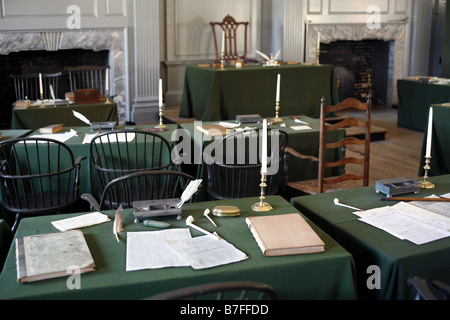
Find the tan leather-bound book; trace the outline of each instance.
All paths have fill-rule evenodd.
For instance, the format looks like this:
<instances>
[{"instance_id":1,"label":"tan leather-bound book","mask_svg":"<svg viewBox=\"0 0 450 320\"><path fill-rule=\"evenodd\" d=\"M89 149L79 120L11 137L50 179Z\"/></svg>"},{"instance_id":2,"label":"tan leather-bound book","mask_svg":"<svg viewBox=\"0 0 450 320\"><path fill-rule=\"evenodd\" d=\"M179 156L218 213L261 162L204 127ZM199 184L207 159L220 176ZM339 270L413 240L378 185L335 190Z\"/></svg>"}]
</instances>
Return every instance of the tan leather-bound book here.
<instances>
[{"instance_id":1,"label":"tan leather-bound book","mask_svg":"<svg viewBox=\"0 0 450 320\"><path fill-rule=\"evenodd\" d=\"M265 256L276 256L300 254L311 253L316 253L325 251L325 244L301 215L296 212L291 214L265 216L254 216L246 218L246 222L257 243Z\"/></svg>"},{"instance_id":2,"label":"tan leather-bound book","mask_svg":"<svg viewBox=\"0 0 450 320\"><path fill-rule=\"evenodd\" d=\"M27 236L16 239L16 255L17 281L22 283L67 276L72 275L71 271L82 273L95 271L95 264L82 232L81 230L70 230L72 231ZM72 270L75 266L78 270Z\"/></svg>"}]
</instances>

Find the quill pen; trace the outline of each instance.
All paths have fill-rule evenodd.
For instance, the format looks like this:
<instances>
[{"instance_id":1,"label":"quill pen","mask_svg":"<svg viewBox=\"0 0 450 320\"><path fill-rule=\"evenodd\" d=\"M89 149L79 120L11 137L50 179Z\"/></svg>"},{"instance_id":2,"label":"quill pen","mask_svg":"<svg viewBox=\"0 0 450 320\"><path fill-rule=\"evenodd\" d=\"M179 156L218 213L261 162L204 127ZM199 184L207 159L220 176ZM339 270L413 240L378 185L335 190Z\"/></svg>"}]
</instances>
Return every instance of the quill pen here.
<instances>
[{"instance_id":1,"label":"quill pen","mask_svg":"<svg viewBox=\"0 0 450 320\"><path fill-rule=\"evenodd\" d=\"M202 181L202 179L197 179L195 180L190 182L187 187L182 194L180 202L175 206L178 208L180 208L186 201L190 199L195 192L197 192L198 188Z\"/></svg>"},{"instance_id":2,"label":"quill pen","mask_svg":"<svg viewBox=\"0 0 450 320\"><path fill-rule=\"evenodd\" d=\"M76 117L87 124L91 125L91 123L85 116L78 112L73 110L73 113L75 117Z\"/></svg>"},{"instance_id":3,"label":"quill pen","mask_svg":"<svg viewBox=\"0 0 450 320\"><path fill-rule=\"evenodd\" d=\"M115 214L115 218L113 228L113 232L117 240L118 243L119 241L119 239L118 234L122 231L124 230L123 225L123 217L121 213L119 213L123 210L122 205L120 205Z\"/></svg>"},{"instance_id":4,"label":"quill pen","mask_svg":"<svg viewBox=\"0 0 450 320\"><path fill-rule=\"evenodd\" d=\"M277 60L278 56L279 56L280 52L281 49L280 48L274 57L273 60Z\"/></svg>"},{"instance_id":5,"label":"quill pen","mask_svg":"<svg viewBox=\"0 0 450 320\"><path fill-rule=\"evenodd\" d=\"M257 50L255 50L255 52L268 61L271 59L265 54Z\"/></svg>"}]
</instances>

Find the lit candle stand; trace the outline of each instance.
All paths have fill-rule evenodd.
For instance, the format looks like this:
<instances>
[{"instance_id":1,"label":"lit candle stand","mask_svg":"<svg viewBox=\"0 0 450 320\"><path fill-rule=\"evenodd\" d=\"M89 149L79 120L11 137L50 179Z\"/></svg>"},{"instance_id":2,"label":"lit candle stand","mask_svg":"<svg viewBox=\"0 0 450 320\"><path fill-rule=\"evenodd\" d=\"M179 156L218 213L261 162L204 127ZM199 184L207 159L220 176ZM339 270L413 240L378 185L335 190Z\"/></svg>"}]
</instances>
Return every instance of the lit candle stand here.
<instances>
[{"instance_id":1,"label":"lit candle stand","mask_svg":"<svg viewBox=\"0 0 450 320\"><path fill-rule=\"evenodd\" d=\"M159 125L155 126L157 128L165 130L167 127L167 126L163 124L163 107L162 88L162 79L159 79Z\"/></svg>"},{"instance_id":2,"label":"lit candle stand","mask_svg":"<svg viewBox=\"0 0 450 320\"><path fill-rule=\"evenodd\" d=\"M105 78L105 86L106 102L104 103L108 104L112 103L111 98L110 100L109 89L109 68L106 69Z\"/></svg>"},{"instance_id":3,"label":"lit candle stand","mask_svg":"<svg viewBox=\"0 0 450 320\"><path fill-rule=\"evenodd\" d=\"M280 109L280 84L281 76L282 75L278 74L277 79L277 92L275 100L275 118L272 118L269 122L273 124L278 123L284 122L282 121L284 120L279 117Z\"/></svg>"},{"instance_id":4,"label":"lit candle stand","mask_svg":"<svg viewBox=\"0 0 450 320\"><path fill-rule=\"evenodd\" d=\"M44 101L43 84L42 75L43 74L39 73L39 81L40 97L41 103L40 108L45 108Z\"/></svg>"},{"instance_id":5,"label":"lit candle stand","mask_svg":"<svg viewBox=\"0 0 450 320\"><path fill-rule=\"evenodd\" d=\"M254 203L251 207L253 211L260 212L265 212L270 211L273 209L271 205L265 202L265 192L268 171L267 168L267 119L263 119L263 130L262 143L261 150L262 148L261 157L261 183L260 185L261 189L260 202Z\"/></svg>"},{"instance_id":6,"label":"lit candle stand","mask_svg":"<svg viewBox=\"0 0 450 320\"><path fill-rule=\"evenodd\" d=\"M428 181L428 172L431 168L430 169L431 155L432 134L433 122L433 108L430 108L429 113L428 127L427 136L426 147L425 162L424 171L425 169L424 177L423 181L420 183L420 187L424 189L431 189L435 187L435 186L432 182Z\"/></svg>"},{"instance_id":7,"label":"lit candle stand","mask_svg":"<svg viewBox=\"0 0 450 320\"><path fill-rule=\"evenodd\" d=\"M316 57L316 64L320 64L320 40L321 34L322 33L318 32L317 44Z\"/></svg>"}]
</instances>

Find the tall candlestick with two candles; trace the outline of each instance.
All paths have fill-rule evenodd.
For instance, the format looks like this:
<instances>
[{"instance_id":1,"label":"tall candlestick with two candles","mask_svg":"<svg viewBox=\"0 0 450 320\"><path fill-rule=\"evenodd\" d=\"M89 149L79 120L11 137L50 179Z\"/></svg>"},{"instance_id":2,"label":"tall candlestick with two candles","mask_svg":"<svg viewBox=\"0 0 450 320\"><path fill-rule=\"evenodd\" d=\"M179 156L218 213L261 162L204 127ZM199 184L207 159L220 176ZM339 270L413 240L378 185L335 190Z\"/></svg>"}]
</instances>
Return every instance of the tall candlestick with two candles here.
<instances>
[{"instance_id":1,"label":"tall candlestick with two candles","mask_svg":"<svg viewBox=\"0 0 450 320\"><path fill-rule=\"evenodd\" d=\"M260 202L254 203L251 207L253 211L261 212L265 212L270 211L273 209L271 205L265 202L265 189L267 186L267 182L266 184L268 172L267 165L267 119L263 119L263 125L261 153L261 181L260 188L261 186Z\"/></svg>"},{"instance_id":2,"label":"tall candlestick with two candles","mask_svg":"<svg viewBox=\"0 0 450 320\"><path fill-rule=\"evenodd\" d=\"M425 172L424 174L424 178L420 185L421 188L428 189L434 188L435 186L432 182L428 181L428 171L432 168L430 167L431 157L432 134L433 122L433 108L430 108L429 113L428 127L426 145L425 164L424 168Z\"/></svg>"}]
</instances>

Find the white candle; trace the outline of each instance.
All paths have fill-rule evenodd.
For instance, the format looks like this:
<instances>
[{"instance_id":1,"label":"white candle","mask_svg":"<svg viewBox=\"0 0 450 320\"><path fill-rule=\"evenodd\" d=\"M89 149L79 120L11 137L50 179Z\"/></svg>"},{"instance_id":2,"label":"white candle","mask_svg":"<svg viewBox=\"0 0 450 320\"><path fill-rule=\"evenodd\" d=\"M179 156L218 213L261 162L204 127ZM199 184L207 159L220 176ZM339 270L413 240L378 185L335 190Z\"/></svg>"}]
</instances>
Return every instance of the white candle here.
<instances>
[{"instance_id":1,"label":"white candle","mask_svg":"<svg viewBox=\"0 0 450 320\"><path fill-rule=\"evenodd\" d=\"M159 79L159 106L162 107L163 103L162 85L162 79Z\"/></svg>"},{"instance_id":2,"label":"white candle","mask_svg":"<svg viewBox=\"0 0 450 320\"><path fill-rule=\"evenodd\" d=\"M262 174L266 174L268 173L267 166L267 119L264 119L263 122L263 129L262 144L261 151L262 149L261 156L261 172Z\"/></svg>"},{"instance_id":3,"label":"white candle","mask_svg":"<svg viewBox=\"0 0 450 320\"><path fill-rule=\"evenodd\" d=\"M221 52L222 56L224 54L225 42L225 31L223 31L222 36L222 41Z\"/></svg>"},{"instance_id":4,"label":"white candle","mask_svg":"<svg viewBox=\"0 0 450 320\"><path fill-rule=\"evenodd\" d=\"M276 101L279 102L280 100L280 76L281 78L280 74L278 74L277 79L276 97Z\"/></svg>"},{"instance_id":5,"label":"white candle","mask_svg":"<svg viewBox=\"0 0 450 320\"><path fill-rule=\"evenodd\" d=\"M317 45L317 49L319 52L320 48L320 40L321 34L322 33L318 32Z\"/></svg>"},{"instance_id":6,"label":"white candle","mask_svg":"<svg viewBox=\"0 0 450 320\"><path fill-rule=\"evenodd\" d=\"M433 108L430 108L429 113L428 130L427 134L426 153L426 157L431 157L431 148L432 136L433 118Z\"/></svg>"},{"instance_id":7,"label":"white candle","mask_svg":"<svg viewBox=\"0 0 450 320\"><path fill-rule=\"evenodd\" d=\"M106 91L109 91L109 68L106 69L105 78L105 87Z\"/></svg>"},{"instance_id":8,"label":"white candle","mask_svg":"<svg viewBox=\"0 0 450 320\"><path fill-rule=\"evenodd\" d=\"M43 86L42 75L43 74L39 73L39 85L41 97L43 94Z\"/></svg>"}]
</instances>

